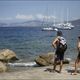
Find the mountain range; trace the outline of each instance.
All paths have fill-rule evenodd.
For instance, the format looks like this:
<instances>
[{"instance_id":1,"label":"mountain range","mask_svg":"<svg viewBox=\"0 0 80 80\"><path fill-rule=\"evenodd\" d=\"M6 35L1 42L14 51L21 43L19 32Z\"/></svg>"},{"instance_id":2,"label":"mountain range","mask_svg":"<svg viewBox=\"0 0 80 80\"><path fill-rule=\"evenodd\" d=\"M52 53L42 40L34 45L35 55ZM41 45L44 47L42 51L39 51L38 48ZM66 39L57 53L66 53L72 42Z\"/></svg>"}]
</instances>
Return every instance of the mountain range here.
<instances>
[{"instance_id":1,"label":"mountain range","mask_svg":"<svg viewBox=\"0 0 80 80\"><path fill-rule=\"evenodd\" d=\"M41 27L49 25L50 27L53 23L54 22L49 22L43 21L45 22L38 20L33 20L29 21L23 22L18 23L20 22L16 23L18 22L14 23L9 23L11 24L7 23L1 23L0 21L0 27ZM70 22L74 25L78 25L79 27L80 23L80 19L76 19L78 20L68 21Z\"/></svg>"}]
</instances>

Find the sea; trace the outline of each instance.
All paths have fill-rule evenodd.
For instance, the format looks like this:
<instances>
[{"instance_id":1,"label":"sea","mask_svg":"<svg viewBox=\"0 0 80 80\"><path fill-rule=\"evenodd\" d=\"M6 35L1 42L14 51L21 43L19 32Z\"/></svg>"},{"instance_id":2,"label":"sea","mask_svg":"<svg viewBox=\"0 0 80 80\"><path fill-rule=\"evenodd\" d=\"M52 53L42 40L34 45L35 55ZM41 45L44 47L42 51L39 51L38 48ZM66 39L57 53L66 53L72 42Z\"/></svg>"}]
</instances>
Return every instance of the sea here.
<instances>
[{"instance_id":1,"label":"sea","mask_svg":"<svg viewBox=\"0 0 80 80\"><path fill-rule=\"evenodd\" d=\"M5 49L9 49L14 51L18 57L22 62L29 62L34 61L37 56L42 54L46 54L50 52L54 52L55 50L52 46L52 41L55 39L56 35L56 31L42 31L42 28L40 27L18 27L14 26L16 27L0 27L0 50ZM75 26L73 29L69 30L60 30L62 31L65 38L66 38L68 47L66 52L65 53L65 57L70 58L73 60L75 60L77 56L78 52L77 51L77 39L79 38L77 38L80 34L80 26Z\"/></svg>"}]
</instances>

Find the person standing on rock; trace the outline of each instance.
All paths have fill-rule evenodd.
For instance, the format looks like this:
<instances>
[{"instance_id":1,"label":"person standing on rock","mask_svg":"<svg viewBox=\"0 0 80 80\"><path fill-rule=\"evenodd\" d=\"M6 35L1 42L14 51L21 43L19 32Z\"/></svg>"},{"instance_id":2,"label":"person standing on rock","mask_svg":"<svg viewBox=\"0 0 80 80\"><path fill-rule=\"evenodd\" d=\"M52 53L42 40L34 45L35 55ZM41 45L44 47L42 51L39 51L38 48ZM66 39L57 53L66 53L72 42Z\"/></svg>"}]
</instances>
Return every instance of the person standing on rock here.
<instances>
[{"instance_id":1,"label":"person standing on rock","mask_svg":"<svg viewBox=\"0 0 80 80\"><path fill-rule=\"evenodd\" d=\"M53 40L52 45L55 49L56 47L55 56L53 70L54 72L56 69L57 61L61 62L60 63L60 67L58 72L61 73L62 68L63 64L64 54L67 48L67 45L66 40L63 36L62 31L57 31L57 37Z\"/></svg>"}]
</instances>

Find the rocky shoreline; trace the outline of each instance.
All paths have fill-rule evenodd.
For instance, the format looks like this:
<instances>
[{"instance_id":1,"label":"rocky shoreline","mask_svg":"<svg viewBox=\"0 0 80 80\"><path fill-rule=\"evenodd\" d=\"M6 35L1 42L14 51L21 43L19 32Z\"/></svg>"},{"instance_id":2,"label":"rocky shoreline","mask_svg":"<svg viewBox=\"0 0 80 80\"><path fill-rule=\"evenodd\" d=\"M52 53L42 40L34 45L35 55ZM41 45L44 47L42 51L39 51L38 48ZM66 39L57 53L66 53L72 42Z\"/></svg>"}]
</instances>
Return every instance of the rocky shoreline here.
<instances>
[{"instance_id":1,"label":"rocky shoreline","mask_svg":"<svg viewBox=\"0 0 80 80\"><path fill-rule=\"evenodd\" d=\"M0 73L1 71L0 76L0 80L5 80L3 79L11 80L15 79L18 80L23 79L38 80L50 80L54 79L52 80L56 79L58 80L62 79L60 80L66 79L66 80L70 79L68 80L74 79L78 80L80 79L80 70L78 70L79 72L77 75L71 75L74 70L74 62L72 63L73 62L69 62L69 60L67 60L68 62L63 65L63 68L61 73L58 73L58 66L57 69L55 72L51 72L51 71L53 67L53 63L51 66L51 63L54 53L50 52L48 54L44 55L45 54L41 55L39 55L36 59L35 57L35 61L34 59L35 63L11 63L11 64L8 62L13 62L17 59L17 55L12 51L8 49L7 49L5 50L0 51L0 60L3 60L1 61L0 62ZM34 66L34 65L38 64L38 66Z\"/></svg>"},{"instance_id":2,"label":"rocky shoreline","mask_svg":"<svg viewBox=\"0 0 80 80\"><path fill-rule=\"evenodd\" d=\"M7 49L3 49L1 50L0 51L0 72L6 72L8 68L7 65L9 62L16 62L14 61L18 60L16 53L14 51Z\"/></svg>"}]
</instances>

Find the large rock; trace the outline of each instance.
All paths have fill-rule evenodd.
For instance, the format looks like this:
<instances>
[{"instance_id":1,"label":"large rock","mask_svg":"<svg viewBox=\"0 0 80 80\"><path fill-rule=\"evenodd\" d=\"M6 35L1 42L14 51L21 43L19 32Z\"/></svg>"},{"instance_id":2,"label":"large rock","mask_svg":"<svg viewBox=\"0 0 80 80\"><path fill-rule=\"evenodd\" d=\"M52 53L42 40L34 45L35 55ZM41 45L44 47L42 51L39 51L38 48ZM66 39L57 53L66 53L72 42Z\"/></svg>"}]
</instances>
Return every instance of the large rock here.
<instances>
[{"instance_id":1,"label":"large rock","mask_svg":"<svg viewBox=\"0 0 80 80\"><path fill-rule=\"evenodd\" d=\"M54 60L54 53L49 53L47 54L43 54L39 56L35 59L35 61L38 65L43 66L50 65L51 61Z\"/></svg>"},{"instance_id":2,"label":"large rock","mask_svg":"<svg viewBox=\"0 0 80 80\"><path fill-rule=\"evenodd\" d=\"M6 49L2 49L4 50L0 50L0 61L5 62L13 62L19 59L17 57L15 53L16 52L11 51L13 50Z\"/></svg>"},{"instance_id":3,"label":"large rock","mask_svg":"<svg viewBox=\"0 0 80 80\"><path fill-rule=\"evenodd\" d=\"M0 62L0 72L6 72L7 71L7 67L4 63Z\"/></svg>"},{"instance_id":4,"label":"large rock","mask_svg":"<svg viewBox=\"0 0 80 80\"><path fill-rule=\"evenodd\" d=\"M35 60L36 63L41 66L54 65L54 63L55 53L49 52L51 53L39 55ZM64 58L63 64L69 64L70 61L66 58L65 60ZM59 60L57 63L58 64L60 64Z\"/></svg>"}]
</instances>

